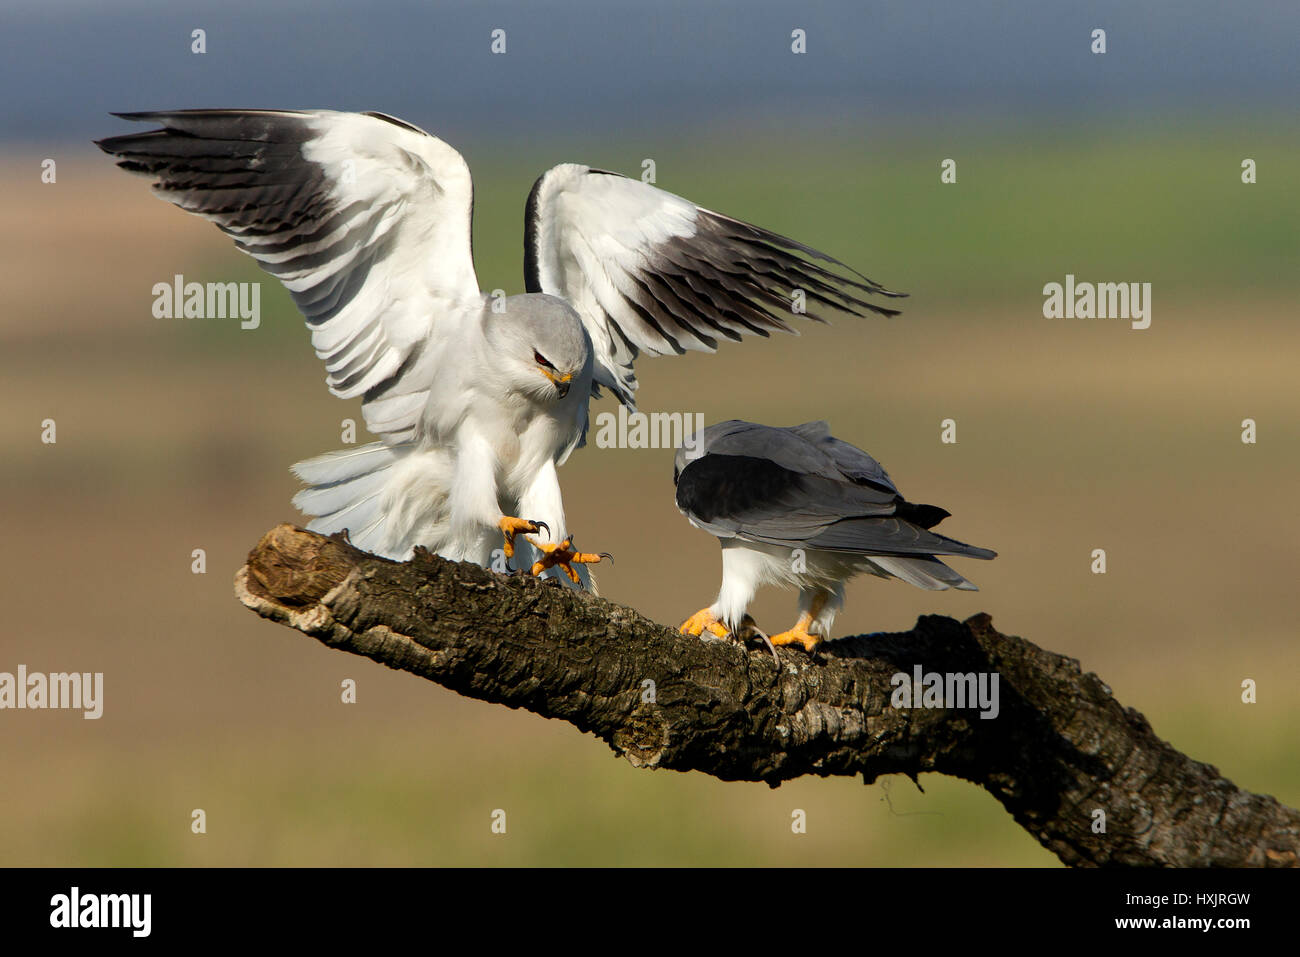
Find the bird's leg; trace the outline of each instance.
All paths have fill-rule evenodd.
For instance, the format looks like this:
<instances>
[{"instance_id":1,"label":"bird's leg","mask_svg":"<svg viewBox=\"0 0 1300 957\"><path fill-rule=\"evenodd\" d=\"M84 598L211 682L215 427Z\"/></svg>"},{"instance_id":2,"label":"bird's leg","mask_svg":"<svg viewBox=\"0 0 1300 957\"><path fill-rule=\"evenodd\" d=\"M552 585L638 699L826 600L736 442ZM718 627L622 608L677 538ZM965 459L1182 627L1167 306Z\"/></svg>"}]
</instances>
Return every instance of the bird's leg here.
<instances>
[{"instance_id":1,"label":"bird's leg","mask_svg":"<svg viewBox=\"0 0 1300 957\"><path fill-rule=\"evenodd\" d=\"M727 638L732 634L722 622L707 606L689 617L679 628L680 633L700 637L706 629L717 638Z\"/></svg>"},{"instance_id":2,"label":"bird's leg","mask_svg":"<svg viewBox=\"0 0 1300 957\"><path fill-rule=\"evenodd\" d=\"M811 652L818 643L823 640L823 636L810 633L808 629L820 613L827 600L827 593L821 592L813 597L809 610L802 613L797 622L790 630L770 636L770 640L773 645L787 645L799 643L806 651Z\"/></svg>"},{"instance_id":3,"label":"bird's leg","mask_svg":"<svg viewBox=\"0 0 1300 957\"><path fill-rule=\"evenodd\" d=\"M507 559L514 558L514 540L516 535L520 533L535 533L544 528L549 532L549 527L543 522L535 521L509 516L503 516L497 524L504 538L503 550Z\"/></svg>"},{"instance_id":4,"label":"bird's leg","mask_svg":"<svg viewBox=\"0 0 1300 957\"><path fill-rule=\"evenodd\" d=\"M532 565L531 574L535 576L552 567L560 567L575 585L579 583L579 577L572 564L585 564L598 563L603 559L614 560L610 553L585 553L574 550L571 535L559 544L542 543L530 538L527 540L543 553L542 557Z\"/></svg>"}]
</instances>

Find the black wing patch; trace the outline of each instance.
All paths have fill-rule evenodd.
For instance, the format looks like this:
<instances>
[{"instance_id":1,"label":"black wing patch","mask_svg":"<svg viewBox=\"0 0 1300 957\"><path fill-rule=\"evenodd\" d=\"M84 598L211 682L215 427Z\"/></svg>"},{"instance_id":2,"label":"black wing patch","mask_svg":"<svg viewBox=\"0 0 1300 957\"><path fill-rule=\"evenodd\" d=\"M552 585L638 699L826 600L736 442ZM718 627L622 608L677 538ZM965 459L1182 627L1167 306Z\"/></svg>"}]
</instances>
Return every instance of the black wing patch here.
<instances>
[{"instance_id":1,"label":"black wing patch","mask_svg":"<svg viewBox=\"0 0 1300 957\"><path fill-rule=\"evenodd\" d=\"M687 465L678 476L676 499L679 508L707 523L715 519L739 516L783 498L790 492L798 488L802 477L765 459L747 456L707 455Z\"/></svg>"}]
</instances>

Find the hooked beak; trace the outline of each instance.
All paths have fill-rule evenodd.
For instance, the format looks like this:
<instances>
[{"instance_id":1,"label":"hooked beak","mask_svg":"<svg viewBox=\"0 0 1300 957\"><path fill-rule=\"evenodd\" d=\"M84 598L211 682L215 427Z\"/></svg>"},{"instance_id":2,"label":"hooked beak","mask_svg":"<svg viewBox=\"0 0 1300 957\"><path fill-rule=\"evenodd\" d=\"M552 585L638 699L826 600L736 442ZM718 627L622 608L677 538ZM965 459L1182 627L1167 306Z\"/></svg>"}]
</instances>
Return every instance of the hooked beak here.
<instances>
[{"instance_id":1,"label":"hooked beak","mask_svg":"<svg viewBox=\"0 0 1300 957\"><path fill-rule=\"evenodd\" d=\"M565 398L570 390L573 374L571 373L560 375L551 370L539 367L539 371L555 386L560 399Z\"/></svg>"}]
</instances>

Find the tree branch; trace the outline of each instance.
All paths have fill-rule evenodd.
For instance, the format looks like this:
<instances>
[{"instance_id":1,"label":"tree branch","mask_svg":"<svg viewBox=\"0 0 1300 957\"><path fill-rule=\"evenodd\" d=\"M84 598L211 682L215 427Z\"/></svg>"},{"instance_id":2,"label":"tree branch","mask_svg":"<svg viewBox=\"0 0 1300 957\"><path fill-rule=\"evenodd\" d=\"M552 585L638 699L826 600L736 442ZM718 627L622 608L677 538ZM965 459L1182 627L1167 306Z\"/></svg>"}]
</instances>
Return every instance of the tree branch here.
<instances>
[{"instance_id":1,"label":"tree branch","mask_svg":"<svg viewBox=\"0 0 1300 957\"><path fill-rule=\"evenodd\" d=\"M868 785L884 774L936 772L963 778L988 790L1041 843L1069 865L1296 866L1300 861L1300 813L1268 797L1241 791L1212 767L1187 757L1156 736L1143 715L1116 702L1105 683L1072 660L995 630L987 614L961 622L941 616L923 616L911 632L853 637L824 644L814 656L782 648L778 667L766 650L682 635L611 602L527 576L503 576L473 565L445 561L421 550L406 564L363 553L344 542L282 524L264 535L236 577L236 595L259 615L300 630L328 645L434 681L461 694L564 720L602 739L635 766L695 770L726 780L779 782L805 775L861 775ZM999 713L985 721L976 710L893 707L894 675L912 675L916 665L929 674L997 673ZM1097 811L1104 812L1104 832L1096 833Z\"/></svg>"}]
</instances>

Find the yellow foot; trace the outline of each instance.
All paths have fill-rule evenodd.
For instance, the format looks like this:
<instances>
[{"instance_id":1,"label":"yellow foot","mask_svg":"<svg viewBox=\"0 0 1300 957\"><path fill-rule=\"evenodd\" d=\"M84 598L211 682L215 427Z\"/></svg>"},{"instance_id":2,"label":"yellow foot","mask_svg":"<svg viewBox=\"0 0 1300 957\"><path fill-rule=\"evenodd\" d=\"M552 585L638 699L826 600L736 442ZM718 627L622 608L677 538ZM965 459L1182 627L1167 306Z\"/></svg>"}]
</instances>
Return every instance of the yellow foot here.
<instances>
[{"instance_id":1,"label":"yellow foot","mask_svg":"<svg viewBox=\"0 0 1300 957\"><path fill-rule=\"evenodd\" d=\"M514 558L514 540L516 535L520 533L535 533L544 528L549 532L549 528L545 523L509 516L504 516L498 521L498 526L504 537L503 551L507 559Z\"/></svg>"},{"instance_id":2,"label":"yellow foot","mask_svg":"<svg viewBox=\"0 0 1300 957\"><path fill-rule=\"evenodd\" d=\"M535 576L552 567L560 567L575 584L579 583L579 577L571 564L586 564L597 563L604 559L614 560L609 553L584 553L573 550L571 536L558 545L538 542L532 539L527 540L544 553L541 559L534 563L530 573Z\"/></svg>"},{"instance_id":3,"label":"yellow foot","mask_svg":"<svg viewBox=\"0 0 1300 957\"><path fill-rule=\"evenodd\" d=\"M811 634L807 629L811 622L811 618L804 614L791 630L770 636L771 644L778 646L796 644L801 645L805 651L811 651L822 640L822 636Z\"/></svg>"},{"instance_id":4,"label":"yellow foot","mask_svg":"<svg viewBox=\"0 0 1300 957\"><path fill-rule=\"evenodd\" d=\"M757 625L752 616L745 614L736 633L732 633L721 620L716 617L706 608L694 614L678 627L681 633L700 637L706 631L720 639L733 638L742 642L754 637L760 638L779 666L780 662L775 649L766 635Z\"/></svg>"},{"instance_id":5,"label":"yellow foot","mask_svg":"<svg viewBox=\"0 0 1300 957\"><path fill-rule=\"evenodd\" d=\"M727 638L732 634L723 623L706 608L690 616L679 628L679 632L699 637L706 630L718 638Z\"/></svg>"}]
</instances>

